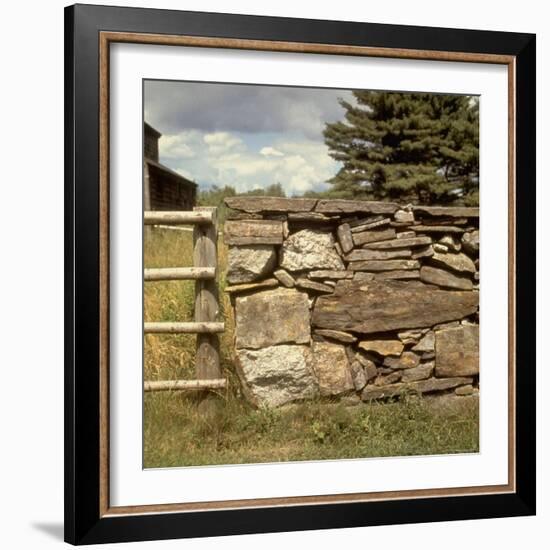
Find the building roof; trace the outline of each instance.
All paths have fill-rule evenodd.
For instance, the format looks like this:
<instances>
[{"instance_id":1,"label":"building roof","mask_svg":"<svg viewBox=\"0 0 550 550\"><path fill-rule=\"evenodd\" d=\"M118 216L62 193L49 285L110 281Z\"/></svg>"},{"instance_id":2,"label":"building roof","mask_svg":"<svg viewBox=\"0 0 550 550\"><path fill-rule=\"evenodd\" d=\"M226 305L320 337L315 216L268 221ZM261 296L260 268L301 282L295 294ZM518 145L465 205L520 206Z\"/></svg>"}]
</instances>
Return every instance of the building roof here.
<instances>
[{"instance_id":1,"label":"building roof","mask_svg":"<svg viewBox=\"0 0 550 550\"><path fill-rule=\"evenodd\" d=\"M160 138L162 134L157 130L151 126L151 125L146 122L144 122L145 133L146 132L153 134L155 138Z\"/></svg>"},{"instance_id":2,"label":"building roof","mask_svg":"<svg viewBox=\"0 0 550 550\"><path fill-rule=\"evenodd\" d=\"M148 158L144 158L145 162L149 165L162 172L170 177L178 180L182 184L187 185L191 185L197 187L196 183L188 179L164 165L152 159Z\"/></svg>"}]
</instances>

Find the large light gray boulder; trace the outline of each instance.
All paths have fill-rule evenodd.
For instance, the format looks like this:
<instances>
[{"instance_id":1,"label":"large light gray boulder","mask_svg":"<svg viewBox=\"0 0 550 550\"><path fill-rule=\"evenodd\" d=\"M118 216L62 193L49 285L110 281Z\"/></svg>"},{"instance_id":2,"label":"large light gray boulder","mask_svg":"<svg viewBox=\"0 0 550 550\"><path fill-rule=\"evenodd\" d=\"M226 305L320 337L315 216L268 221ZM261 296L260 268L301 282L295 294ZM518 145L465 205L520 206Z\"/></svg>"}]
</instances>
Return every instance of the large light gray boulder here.
<instances>
[{"instance_id":1,"label":"large light gray boulder","mask_svg":"<svg viewBox=\"0 0 550 550\"><path fill-rule=\"evenodd\" d=\"M308 346L300 345L278 345L263 348L258 350L237 350L237 365L244 387L245 393L251 402L257 406L264 407L277 407L293 401L305 399L312 399L318 395L318 385L310 365L310 350Z\"/></svg>"},{"instance_id":2,"label":"large light gray boulder","mask_svg":"<svg viewBox=\"0 0 550 550\"><path fill-rule=\"evenodd\" d=\"M309 269L344 270L344 265L340 257L334 247L334 240L331 233L323 232L316 230L304 229L291 235L282 245L280 263L281 267L290 271L299 271Z\"/></svg>"},{"instance_id":3,"label":"large light gray boulder","mask_svg":"<svg viewBox=\"0 0 550 550\"><path fill-rule=\"evenodd\" d=\"M273 269L276 267L277 257L274 247L269 245L246 245L244 246L233 246L229 247L228 260L227 281L232 284L241 283L247 283L256 281L272 273Z\"/></svg>"}]
</instances>

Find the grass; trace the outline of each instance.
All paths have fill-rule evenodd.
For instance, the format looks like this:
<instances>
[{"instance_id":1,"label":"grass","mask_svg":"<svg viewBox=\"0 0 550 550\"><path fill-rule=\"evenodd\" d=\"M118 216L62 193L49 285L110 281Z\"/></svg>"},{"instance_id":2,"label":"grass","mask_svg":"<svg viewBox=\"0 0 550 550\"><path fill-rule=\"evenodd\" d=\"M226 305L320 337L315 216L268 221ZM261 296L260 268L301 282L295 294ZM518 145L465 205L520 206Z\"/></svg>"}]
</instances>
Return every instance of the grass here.
<instances>
[{"instance_id":1,"label":"grass","mask_svg":"<svg viewBox=\"0 0 550 550\"><path fill-rule=\"evenodd\" d=\"M229 389L220 394L213 411L207 415L198 411L197 403L188 393L178 392L146 393L144 405L144 466L148 468L222 464L440 454L478 451L478 405L466 398L461 401L463 407L434 407L430 400L410 397L391 403L371 403L354 406L318 401L289 406L274 410L251 408L241 395L231 355L234 325L229 299L223 291L225 280L219 280L221 313L226 324L226 331L221 337L221 363L223 374L229 381ZM194 379L195 336L191 335L147 335L145 339L145 380ZM145 283L145 321L187 321L193 319L194 281ZM192 232L155 229L145 243L145 267L171 267L192 265ZM220 271L224 273L227 257L227 248L219 242Z\"/></svg>"}]
</instances>

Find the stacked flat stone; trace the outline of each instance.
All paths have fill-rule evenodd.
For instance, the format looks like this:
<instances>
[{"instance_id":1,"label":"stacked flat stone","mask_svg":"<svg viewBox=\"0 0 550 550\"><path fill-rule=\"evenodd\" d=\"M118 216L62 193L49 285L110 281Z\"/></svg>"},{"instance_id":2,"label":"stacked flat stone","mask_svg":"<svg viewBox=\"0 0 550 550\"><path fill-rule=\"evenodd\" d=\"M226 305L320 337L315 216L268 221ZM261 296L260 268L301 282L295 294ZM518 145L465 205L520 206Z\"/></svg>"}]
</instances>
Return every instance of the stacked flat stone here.
<instances>
[{"instance_id":1,"label":"stacked flat stone","mask_svg":"<svg viewBox=\"0 0 550 550\"><path fill-rule=\"evenodd\" d=\"M454 393L458 396L478 394L479 376L479 215L478 208L400 205L386 202L270 197L231 197L224 202L231 209L224 227L224 239L229 248L226 292L230 294L235 316L235 357L245 396L257 406L279 406L289 402L324 397L359 401L382 400L409 393Z\"/></svg>"}]
</instances>

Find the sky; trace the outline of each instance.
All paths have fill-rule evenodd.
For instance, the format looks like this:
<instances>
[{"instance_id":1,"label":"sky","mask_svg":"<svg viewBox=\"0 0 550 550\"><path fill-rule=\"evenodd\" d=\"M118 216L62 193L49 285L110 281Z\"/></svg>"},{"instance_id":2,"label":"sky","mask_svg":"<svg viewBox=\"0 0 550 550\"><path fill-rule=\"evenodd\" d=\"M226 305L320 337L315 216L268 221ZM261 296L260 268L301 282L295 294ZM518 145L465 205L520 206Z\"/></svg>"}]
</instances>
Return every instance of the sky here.
<instances>
[{"instance_id":1,"label":"sky","mask_svg":"<svg viewBox=\"0 0 550 550\"><path fill-rule=\"evenodd\" d=\"M199 188L206 189L214 185L220 186L231 185L241 192L280 182L288 196L300 195L309 190L321 191L328 187L327 181L339 170L339 164L330 157L322 133L325 123L343 119L344 111L338 101L339 97L351 102L351 91L341 90L233 84L163 81L146 81L144 88L144 119L162 134L159 143L159 156L162 163L199 184Z\"/></svg>"}]
</instances>

